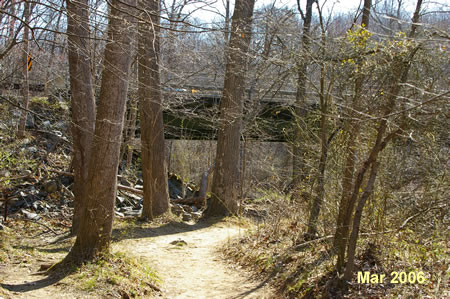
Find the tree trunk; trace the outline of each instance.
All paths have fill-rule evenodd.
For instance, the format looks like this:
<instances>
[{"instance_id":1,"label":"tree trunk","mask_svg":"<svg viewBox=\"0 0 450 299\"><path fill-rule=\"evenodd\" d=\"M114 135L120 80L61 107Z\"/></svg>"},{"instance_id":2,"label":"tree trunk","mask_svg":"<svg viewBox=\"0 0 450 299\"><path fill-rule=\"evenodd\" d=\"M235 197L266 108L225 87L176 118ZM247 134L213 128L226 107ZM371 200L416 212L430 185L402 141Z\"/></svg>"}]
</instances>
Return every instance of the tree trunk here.
<instances>
[{"instance_id":1,"label":"tree trunk","mask_svg":"<svg viewBox=\"0 0 450 299\"><path fill-rule=\"evenodd\" d=\"M225 21L224 31L224 35L225 47L229 46L228 45L230 34L230 0L226 0L225 10L226 8L225 14L225 18L224 23Z\"/></svg>"},{"instance_id":2,"label":"tree trunk","mask_svg":"<svg viewBox=\"0 0 450 299\"><path fill-rule=\"evenodd\" d=\"M105 50L104 66L95 127L95 132L89 165L87 184L83 202L84 212L81 219L75 243L65 260L80 263L94 258L103 252L108 251L111 238L114 209L116 194L117 176L121 140L128 88L128 80L131 56L133 29L133 13L130 8L136 5L135 0L112 0L109 14L108 39Z\"/></svg>"},{"instance_id":3,"label":"tree trunk","mask_svg":"<svg viewBox=\"0 0 450 299\"><path fill-rule=\"evenodd\" d=\"M336 230L334 240L334 246L338 254L336 269L340 273L344 265L345 253L348 240L349 227L355 202L352 202L351 191L352 191L354 170L356 163L356 141L358 137L360 129L360 123L351 120L347 120L344 129L348 137L346 152L347 157L346 160L343 173L343 186L342 195L339 207L339 211ZM354 116L356 111L358 111L359 102L359 98L361 94L364 80L364 75L359 75L355 81L355 88L352 106L349 112L349 116ZM361 27L368 28L370 19L371 0L364 0L363 13L361 23Z\"/></svg>"},{"instance_id":4,"label":"tree trunk","mask_svg":"<svg viewBox=\"0 0 450 299\"><path fill-rule=\"evenodd\" d=\"M22 93L23 98L22 105L23 110L21 110L21 114L18 127L17 137L24 138L25 134L26 122L28 114L29 96L29 86L28 69L28 65L27 61L30 53L29 44L29 31L30 11L30 4L28 1L24 1L24 12L23 14L25 22L23 34L23 44L22 67L23 76Z\"/></svg>"},{"instance_id":5,"label":"tree trunk","mask_svg":"<svg viewBox=\"0 0 450 299\"><path fill-rule=\"evenodd\" d=\"M308 57L310 50L310 31L312 16L312 6L315 0L307 0L306 7L306 15L304 15L300 7L300 3L298 8L301 13L303 21L303 29L301 49L301 55L300 59L297 63L297 72L298 76L297 81L297 88L295 110L295 126L294 131L295 137L292 150L293 155L292 174L293 174L292 183L293 190L292 197L294 200L300 198L300 193L298 189L300 184L306 178L306 164L304 154L305 149L302 146L303 138L306 133L306 128L304 120L306 116L307 95L306 94L308 63L309 59Z\"/></svg>"},{"instance_id":6,"label":"tree trunk","mask_svg":"<svg viewBox=\"0 0 450 299\"><path fill-rule=\"evenodd\" d=\"M126 152L126 168L128 169L130 168L132 164L133 150L132 146L130 146L131 141L135 138L136 131L137 111L137 101L133 100L131 105L131 109L130 114L131 112L130 120L130 124L129 132L127 136L127 142L125 150Z\"/></svg>"},{"instance_id":7,"label":"tree trunk","mask_svg":"<svg viewBox=\"0 0 450 299\"><path fill-rule=\"evenodd\" d=\"M52 40L49 58L47 68L45 75L45 82L46 84L49 80L50 75L52 72L52 66L54 61L55 51L56 46L57 42L56 42L58 34L55 31L52 36ZM61 2L60 11L56 13L58 14L55 28L57 32L58 31L60 30L60 25L64 9L64 2ZM67 13L70 14L68 7L67 9ZM66 32L70 32L68 28ZM69 40L70 36L68 36ZM69 2L71 1L66 1ZM69 72L70 74L70 69Z\"/></svg>"},{"instance_id":8,"label":"tree trunk","mask_svg":"<svg viewBox=\"0 0 450 299\"><path fill-rule=\"evenodd\" d=\"M336 267L339 273L340 273L344 265L345 253L345 247L347 243L348 227L351 219L346 219L346 214L349 204L353 182L356 160L356 139L358 138L360 127L358 123L351 123L347 120L344 126L344 131L347 136L347 143L345 151L346 159L344 166L342 181L342 193L340 202L336 229L333 246L334 250L336 250L338 255ZM349 114L353 116L353 113Z\"/></svg>"},{"instance_id":9,"label":"tree trunk","mask_svg":"<svg viewBox=\"0 0 450 299\"><path fill-rule=\"evenodd\" d=\"M321 110L320 131L321 153L319 164L319 170L317 191L317 195L314 199L308 222L308 230L306 234L306 240L310 240L315 238L317 234L317 224L325 192L325 173L326 163L328 152L328 140L327 142L328 129L327 125L328 119L327 115L328 111L328 101L329 97L327 92L325 95L325 78L326 70L324 65L322 63L321 67L320 90L320 104ZM322 35L322 45L325 49L324 33Z\"/></svg>"},{"instance_id":10,"label":"tree trunk","mask_svg":"<svg viewBox=\"0 0 450 299\"><path fill-rule=\"evenodd\" d=\"M129 104L129 111L126 115L126 119L125 124L126 124L123 131L123 142L121 146L121 149L119 161L119 171L122 171L131 167L132 158L133 154L133 150L131 146L131 143L135 136L136 129L137 111L137 100L132 97L128 102ZM126 159L125 165L123 165L123 160Z\"/></svg>"},{"instance_id":11,"label":"tree trunk","mask_svg":"<svg viewBox=\"0 0 450 299\"><path fill-rule=\"evenodd\" d=\"M74 154L72 164L74 171L74 185L73 189L74 197L74 212L72 222L71 234L76 234L80 223L85 190L87 184L89 161L93 137L95 122L95 101L93 92L92 79L90 69L89 44L89 31L88 0L80 0L80 2L67 1L68 27L67 26L68 42L68 53L72 109L72 122L73 150Z\"/></svg>"},{"instance_id":12,"label":"tree trunk","mask_svg":"<svg viewBox=\"0 0 450 299\"><path fill-rule=\"evenodd\" d=\"M140 23L139 28L139 73L138 77L139 83L138 95L139 93L142 157L142 167L144 191L144 200L143 205L142 218L151 220L154 216L158 216L168 211L169 203L167 169L165 154L164 129L162 111L162 100L160 82L160 72L159 68L160 56L160 33L159 22L160 2L156 0L140 0L140 8L150 12L145 18L146 22Z\"/></svg>"},{"instance_id":13,"label":"tree trunk","mask_svg":"<svg viewBox=\"0 0 450 299\"><path fill-rule=\"evenodd\" d=\"M378 155L397 134L404 129L402 127L396 131L389 133L383 140L383 136L387 129L388 122L387 118L394 110L403 84L406 82L413 57L417 51L417 47L410 55L407 61L396 57L392 63L393 73L391 80L392 84L389 92L384 114L377 131L376 141L367 159L360 170L356 179L350 202L356 202L365 174L370 165L372 165L370 176L365 190L358 202L358 206L354 218L352 231L348 246L347 260L346 267L344 274L343 281L349 281L353 275L354 261L356 250L356 245L358 238L360 223L365 202L372 192L374 183L377 173ZM413 23L409 35L410 39L414 37L417 28L417 24L422 3L422 0L418 0L414 14L412 19Z\"/></svg>"},{"instance_id":14,"label":"tree trunk","mask_svg":"<svg viewBox=\"0 0 450 299\"><path fill-rule=\"evenodd\" d=\"M370 175L368 182L363 194L359 200L355 213L353 224L352 231L349 241L348 250L348 255L344 277L344 281L347 281L351 279L353 272L354 261L356 249L356 244L357 242L362 214L365 203L369 196L372 194L373 188L377 173L377 164L376 162L372 165Z\"/></svg>"},{"instance_id":15,"label":"tree trunk","mask_svg":"<svg viewBox=\"0 0 450 299\"><path fill-rule=\"evenodd\" d=\"M223 94L220 106L221 123L219 128L215 167L212 189L212 197L205 215L212 216L236 215L238 211L238 201L240 178L240 143L243 106L245 87L245 77L247 66L247 54L251 37L251 28L253 11L255 0L237 0L235 4L234 13L232 19L232 26L229 47L226 48L226 56L227 60Z\"/></svg>"}]
</instances>

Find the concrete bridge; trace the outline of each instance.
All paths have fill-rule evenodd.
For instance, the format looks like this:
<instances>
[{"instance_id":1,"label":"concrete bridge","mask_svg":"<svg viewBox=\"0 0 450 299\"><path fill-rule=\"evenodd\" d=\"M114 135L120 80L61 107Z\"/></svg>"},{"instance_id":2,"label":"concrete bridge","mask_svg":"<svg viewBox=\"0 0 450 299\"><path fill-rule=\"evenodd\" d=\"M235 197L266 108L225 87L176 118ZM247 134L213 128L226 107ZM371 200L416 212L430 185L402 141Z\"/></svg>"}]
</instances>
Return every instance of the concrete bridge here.
<instances>
[{"instance_id":1,"label":"concrete bridge","mask_svg":"<svg viewBox=\"0 0 450 299\"><path fill-rule=\"evenodd\" d=\"M217 132L219 125L219 110L222 91L217 89L190 85L183 88L165 88L163 93L164 97L164 108L163 115L165 127L165 133L166 139L212 140L217 138ZM243 122L243 136L247 138L271 141L283 142L291 134L292 123L294 119L292 111L295 98L295 92L289 91L284 91L272 92L262 95L258 95L254 94L250 96L250 90L246 90L244 107Z\"/></svg>"},{"instance_id":2,"label":"concrete bridge","mask_svg":"<svg viewBox=\"0 0 450 299\"><path fill-rule=\"evenodd\" d=\"M193 85L186 85L181 88L173 86L163 87L163 103L164 107L163 116L165 127L165 139L213 140L217 138L217 132L219 125L219 113L222 90L216 87L209 87ZM243 120L243 137L265 141L284 142L292 135L293 113L296 92L283 90L264 92L258 92L247 89L245 93L245 98ZM47 93L46 84L32 83L30 87L30 91ZM0 88L11 89L21 89L21 83L2 83ZM59 88L58 93L65 97L70 93L66 88ZM313 100L307 105L314 105Z\"/></svg>"}]
</instances>

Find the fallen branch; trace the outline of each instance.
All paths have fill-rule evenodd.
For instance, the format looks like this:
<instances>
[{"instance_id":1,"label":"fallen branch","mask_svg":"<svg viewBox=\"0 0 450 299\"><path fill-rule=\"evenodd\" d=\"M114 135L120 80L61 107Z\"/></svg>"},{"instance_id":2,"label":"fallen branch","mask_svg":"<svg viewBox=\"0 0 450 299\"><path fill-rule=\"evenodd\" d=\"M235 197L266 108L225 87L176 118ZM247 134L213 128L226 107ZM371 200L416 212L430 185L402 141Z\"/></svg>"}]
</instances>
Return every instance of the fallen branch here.
<instances>
[{"instance_id":1,"label":"fallen branch","mask_svg":"<svg viewBox=\"0 0 450 299\"><path fill-rule=\"evenodd\" d=\"M299 244L294 247L294 250L299 251L303 249L307 246L313 243L314 243L327 240L332 238L335 236L333 235L328 235L326 236L312 240Z\"/></svg>"},{"instance_id":2,"label":"fallen branch","mask_svg":"<svg viewBox=\"0 0 450 299\"><path fill-rule=\"evenodd\" d=\"M143 197L144 193L143 190L133 188L118 184L117 187L118 190L127 191L135 194L142 195Z\"/></svg>"},{"instance_id":3,"label":"fallen branch","mask_svg":"<svg viewBox=\"0 0 450 299\"><path fill-rule=\"evenodd\" d=\"M143 190L137 189L130 187L118 184L117 187L118 190L121 190L130 192L138 195L142 195L143 197ZM73 177L74 175L73 173L69 172L62 171L56 170L51 169L50 172L56 173L64 176L68 176Z\"/></svg>"},{"instance_id":4,"label":"fallen branch","mask_svg":"<svg viewBox=\"0 0 450 299\"><path fill-rule=\"evenodd\" d=\"M56 235L60 235L63 233L58 233L54 231L54 230L47 225L43 223L39 222L36 220L31 219L23 218L23 220L32 222L44 227L48 229L48 231L49 231Z\"/></svg>"}]
</instances>

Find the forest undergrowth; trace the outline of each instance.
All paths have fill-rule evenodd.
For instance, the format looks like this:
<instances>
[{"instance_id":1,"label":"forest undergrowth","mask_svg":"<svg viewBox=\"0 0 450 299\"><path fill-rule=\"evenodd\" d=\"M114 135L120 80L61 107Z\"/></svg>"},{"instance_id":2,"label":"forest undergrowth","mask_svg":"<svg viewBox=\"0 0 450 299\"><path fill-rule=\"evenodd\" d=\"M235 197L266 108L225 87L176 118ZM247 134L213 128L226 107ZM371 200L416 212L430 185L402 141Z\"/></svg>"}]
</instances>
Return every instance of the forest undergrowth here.
<instances>
[{"instance_id":1,"label":"forest undergrowth","mask_svg":"<svg viewBox=\"0 0 450 299\"><path fill-rule=\"evenodd\" d=\"M437 214L418 217L402 226L398 221L399 215L393 214L385 218L386 224L383 231L364 229L358 244L355 274L345 293L334 285L338 274L335 271L336 258L332 246L333 240L332 227L324 226L327 217L334 217L330 214L322 216L321 236L311 241L305 241L304 236L307 230L306 221L308 215L300 211L307 211L305 202L290 202L289 197L279 193L269 192L256 202L257 206L264 207L267 215L263 218L254 218L255 225L246 236L227 245L223 250L227 256L243 266L252 269L256 274L269 280L284 297L293 298L442 298L449 296L449 285L448 278L450 274L449 265L448 237L445 223L438 220ZM384 283L358 283L357 273L366 271L376 275L385 274ZM423 272L423 282L410 283L402 277L395 282L395 272L416 275ZM367 222L363 227L371 227Z\"/></svg>"},{"instance_id":2,"label":"forest undergrowth","mask_svg":"<svg viewBox=\"0 0 450 299\"><path fill-rule=\"evenodd\" d=\"M0 222L0 296L6 298L16 298L21 295L23 290L40 289L39 296L54 297L56 293L74 297L119 298L145 297L154 295L160 290L157 285L161 282L154 271L134 257L119 251L106 254L94 261L80 266L68 266L58 271L47 271L55 264L62 260L73 245L74 237L69 236L72 208L71 178L60 175L70 167L70 150L69 146L70 134L68 123L69 111L64 102L51 102L47 98L35 97L31 100L29 120L34 129L28 132L24 139L15 139L13 128L8 122L14 122L14 109L8 102L0 101L0 116L2 120L0 128L0 184L2 216ZM122 230L133 225L129 220L117 220L114 228ZM48 292L45 288L47 283L53 284L54 288ZM8 199L8 213L5 213L5 195Z\"/></svg>"}]
</instances>

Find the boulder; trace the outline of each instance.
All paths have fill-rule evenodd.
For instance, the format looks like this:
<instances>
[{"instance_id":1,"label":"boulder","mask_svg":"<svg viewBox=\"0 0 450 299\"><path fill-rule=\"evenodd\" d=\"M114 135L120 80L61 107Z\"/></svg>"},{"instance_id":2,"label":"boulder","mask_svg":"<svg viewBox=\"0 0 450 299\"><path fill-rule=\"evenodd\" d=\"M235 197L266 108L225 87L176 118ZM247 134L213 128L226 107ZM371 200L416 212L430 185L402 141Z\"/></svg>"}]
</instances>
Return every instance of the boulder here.
<instances>
[{"instance_id":1,"label":"boulder","mask_svg":"<svg viewBox=\"0 0 450 299\"><path fill-rule=\"evenodd\" d=\"M38 214L30 212L26 210L22 209L21 211L27 219L34 220L39 220L41 218Z\"/></svg>"},{"instance_id":2,"label":"boulder","mask_svg":"<svg viewBox=\"0 0 450 299\"><path fill-rule=\"evenodd\" d=\"M192 214L188 213L184 212L186 213L183 213L182 218L182 220L186 222L191 221L193 217L192 218Z\"/></svg>"}]
</instances>

